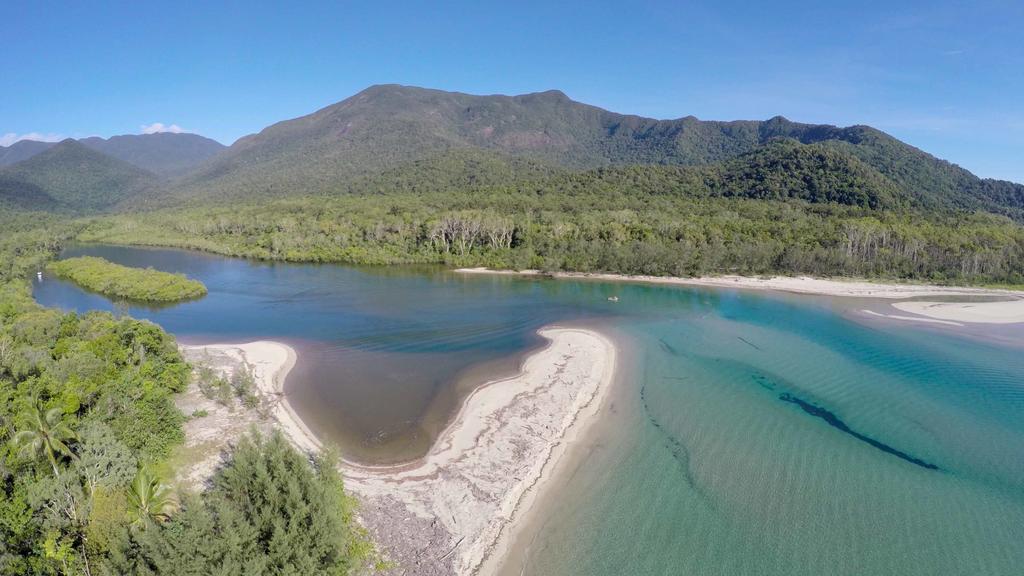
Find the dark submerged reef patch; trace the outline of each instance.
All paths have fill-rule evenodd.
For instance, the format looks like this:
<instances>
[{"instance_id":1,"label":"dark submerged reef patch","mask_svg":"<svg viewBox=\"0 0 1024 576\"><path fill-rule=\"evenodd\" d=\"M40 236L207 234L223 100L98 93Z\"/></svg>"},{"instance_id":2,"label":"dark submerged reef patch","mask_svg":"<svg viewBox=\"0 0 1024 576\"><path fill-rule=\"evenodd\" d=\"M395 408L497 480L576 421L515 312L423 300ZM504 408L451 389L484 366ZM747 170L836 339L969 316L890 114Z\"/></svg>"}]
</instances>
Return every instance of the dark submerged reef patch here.
<instances>
[{"instance_id":1,"label":"dark submerged reef patch","mask_svg":"<svg viewBox=\"0 0 1024 576\"><path fill-rule=\"evenodd\" d=\"M827 424L868 444L882 451L929 470L939 470L938 466L915 457L872 438L850 429L848 425L829 410L808 402L788 393L783 393L778 396L781 401L795 404L808 414L824 420Z\"/></svg>"}]
</instances>

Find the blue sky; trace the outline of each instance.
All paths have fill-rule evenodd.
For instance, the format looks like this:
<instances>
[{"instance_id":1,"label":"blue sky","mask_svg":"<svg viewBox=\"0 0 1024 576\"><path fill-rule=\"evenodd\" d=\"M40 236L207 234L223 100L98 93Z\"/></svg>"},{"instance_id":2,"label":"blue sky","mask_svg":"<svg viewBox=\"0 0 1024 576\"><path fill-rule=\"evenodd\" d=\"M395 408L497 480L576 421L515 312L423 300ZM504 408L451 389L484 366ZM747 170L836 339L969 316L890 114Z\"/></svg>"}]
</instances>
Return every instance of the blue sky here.
<instances>
[{"instance_id":1,"label":"blue sky","mask_svg":"<svg viewBox=\"0 0 1024 576\"><path fill-rule=\"evenodd\" d=\"M639 2L445 2L213 3L185 2L55 3L12 0L0 3L0 144L33 133L51 137L124 134L175 126L229 143L276 121L306 114L376 83L399 83L475 93L519 93L558 88L574 99L617 111L661 118L764 119L779 114L804 122L872 125L984 176L1024 181L1024 3L1020 0L937 1Z\"/></svg>"}]
</instances>

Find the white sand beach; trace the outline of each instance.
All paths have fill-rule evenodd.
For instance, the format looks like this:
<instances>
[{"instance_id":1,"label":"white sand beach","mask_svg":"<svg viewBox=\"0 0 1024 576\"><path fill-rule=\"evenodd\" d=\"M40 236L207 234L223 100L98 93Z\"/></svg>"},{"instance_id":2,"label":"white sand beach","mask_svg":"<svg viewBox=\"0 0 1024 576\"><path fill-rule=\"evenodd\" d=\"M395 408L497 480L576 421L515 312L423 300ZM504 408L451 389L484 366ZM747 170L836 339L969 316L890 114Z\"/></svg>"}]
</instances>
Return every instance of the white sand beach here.
<instances>
[{"instance_id":1,"label":"white sand beach","mask_svg":"<svg viewBox=\"0 0 1024 576\"><path fill-rule=\"evenodd\" d=\"M545 328L539 333L551 343L526 359L519 375L486 383L469 394L458 413L424 458L400 466L374 467L342 462L346 485L362 502L360 517L389 558L396 563L393 574L441 575L487 574L507 550L519 519L525 516L568 446L587 428L600 409L615 377L616 349L611 341L594 331L568 328ZM295 361L295 351L281 343L263 341L250 343L184 347L192 357L197 354L229 356L250 366L262 397L261 411L300 449L314 451L321 444L296 415L281 392L285 377ZM230 443L230 434L222 434L222 441Z\"/></svg>"},{"instance_id":2,"label":"white sand beach","mask_svg":"<svg viewBox=\"0 0 1024 576\"><path fill-rule=\"evenodd\" d=\"M882 283L856 279L827 279L808 277L754 277L727 275L692 278L594 273L554 272L549 273L536 270L509 271L484 268L460 268L454 272L469 274L493 274L550 277L555 278L634 282L660 284L782 291L795 293L837 296L895 299L934 296L1001 296L1023 298L1024 291L989 288L961 287L913 284Z\"/></svg>"}]
</instances>

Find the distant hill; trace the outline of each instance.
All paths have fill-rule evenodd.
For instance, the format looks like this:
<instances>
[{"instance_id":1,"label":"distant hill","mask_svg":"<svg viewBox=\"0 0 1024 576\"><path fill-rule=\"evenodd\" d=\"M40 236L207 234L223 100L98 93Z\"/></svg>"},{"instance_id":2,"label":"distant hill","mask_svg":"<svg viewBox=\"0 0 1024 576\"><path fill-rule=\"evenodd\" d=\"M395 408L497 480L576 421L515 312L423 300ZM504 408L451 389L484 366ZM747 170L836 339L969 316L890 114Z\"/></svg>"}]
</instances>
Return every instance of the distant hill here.
<instances>
[{"instance_id":1,"label":"distant hill","mask_svg":"<svg viewBox=\"0 0 1024 576\"><path fill-rule=\"evenodd\" d=\"M79 212L92 212L110 209L127 198L155 191L159 179L152 173L92 149L72 139L67 139L25 160L0 170L0 193L8 203L27 204L31 207L40 208L45 206L31 206L36 201L59 210Z\"/></svg>"},{"instance_id":2,"label":"distant hill","mask_svg":"<svg viewBox=\"0 0 1024 576\"><path fill-rule=\"evenodd\" d=\"M96 137L83 138L78 141L92 149L124 161L165 178L172 178L187 173L227 147L216 141L196 134L186 133L156 133L152 134L126 135L113 136L107 139ZM0 167L8 166L27 159L54 146L57 143L23 140L6 147L0 146Z\"/></svg>"},{"instance_id":3,"label":"distant hill","mask_svg":"<svg viewBox=\"0 0 1024 576\"><path fill-rule=\"evenodd\" d=\"M517 96L481 96L394 85L373 86L347 99L306 116L274 124L260 132L243 138L175 185L172 194L182 198L239 198L353 192L353 184L377 181L377 177L397 170L407 176L409 166L436 173L427 163L454 151L478 151L494 157L519 158L554 168L574 170L633 165L712 166L741 158L784 138L798 145L818 145L813 151L801 152L790 146L787 153L808 159L826 152L831 156L821 169L851 168L889 198L888 203L933 208L983 209L1020 218L1024 203L1024 185L979 179L966 170L932 156L869 126L841 127L795 123L779 116L765 121L704 121L691 117L666 121L615 113L577 102L557 90ZM768 171L785 169L785 164L770 165L753 155L748 161L762 163L750 174L755 178L769 178Z\"/></svg>"},{"instance_id":4,"label":"distant hill","mask_svg":"<svg viewBox=\"0 0 1024 576\"><path fill-rule=\"evenodd\" d=\"M227 147L216 141L196 134L184 133L155 133L151 134L113 136L108 139L93 137L78 140L85 146L151 172L161 177L172 178L187 173Z\"/></svg>"},{"instance_id":5,"label":"distant hill","mask_svg":"<svg viewBox=\"0 0 1024 576\"><path fill-rule=\"evenodd\" d=\"M31 157L55 145L53 142L45 142L30 140L22 140L5 147L0 145L0 168L11 165Z\"/></svg>"}]
</instances>

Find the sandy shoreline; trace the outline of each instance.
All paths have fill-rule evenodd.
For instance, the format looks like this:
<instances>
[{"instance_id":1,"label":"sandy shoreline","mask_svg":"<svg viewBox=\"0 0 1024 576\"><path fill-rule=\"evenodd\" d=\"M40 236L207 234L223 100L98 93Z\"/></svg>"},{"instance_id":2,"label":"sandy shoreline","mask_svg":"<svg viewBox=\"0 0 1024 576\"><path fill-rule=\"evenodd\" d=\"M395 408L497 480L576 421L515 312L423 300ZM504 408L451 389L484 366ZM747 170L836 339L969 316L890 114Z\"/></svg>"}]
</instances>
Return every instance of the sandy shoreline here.
<instances>
[{"instance_id":1,"label":"sandy shoreline","mask_svg":"<svg viewBox=\"0 0 1024 576\"><path fill-rule=\"evenodd\" d=\"M989 296L1024 297L1024 291L990 288L961 287L914 284L881 283L852 279L837 280L808 277L791 277L777 276L764 278L731 275L693 278L593 273L559 272L548 273L535 270L512 271L483 268L461 268L453 270L458 273L533 276L573 279L583 279L677 285L721 287L747 289L770 290L819 295L899 299L922 296Z\"/></svg>"},{"instance_id":2,"label":"sandy shoreline","mask_svg":"<svg viewBox=\"0 0 1024 576\"><path fill-rule=\"evenodd\" d=\"M590 329L546 328L539 333L550 341L547 347L527 357L518 375L489 382L475 389L464 401L459 412L423 459L397 466L369 467L347 462L341 464L347 487L362 500L361 518L388 556L398 564L393 574L488 574L499 564L516 534L517 523L528 513L570 443L584 432L604 402L614 377L617 350L611 341ZM253 343L184 347L192 356L201 353L233 356L251 368L269 418L299 449L316 451L322 446L289 405L282 391L284 381L296 358L294 350L282 343L262 341Z\"/></svg>"},{"instance_id":3,"label":"sandy shoreline","mask_svg":"<svg viewBox=\"0 0 1024 576\"><path fill-rule=\"evenodd\" d=\"M806 277L785 277L779 276L764 278L732 276L689 278L565 272L544 273L536 270L509 271L484 268L461 268L454 272L469 274L489 274L550 277L561 279L580 279L707 287L780 291L801 294L898 300L919 297L996 297L1006 299L1000 302L927 302L921 301L892 303L892 307L917 316L871 313L896 320L921 321L933 320L933 324L960 326L964 323L980 323L1003 324L1024 323L1024 291L988 288L954 287L919 284L878 283L855 279L837 280Z\"/></svg>"}]
</instances>

